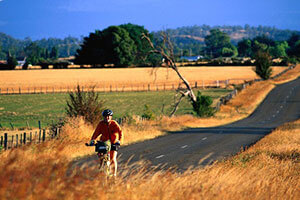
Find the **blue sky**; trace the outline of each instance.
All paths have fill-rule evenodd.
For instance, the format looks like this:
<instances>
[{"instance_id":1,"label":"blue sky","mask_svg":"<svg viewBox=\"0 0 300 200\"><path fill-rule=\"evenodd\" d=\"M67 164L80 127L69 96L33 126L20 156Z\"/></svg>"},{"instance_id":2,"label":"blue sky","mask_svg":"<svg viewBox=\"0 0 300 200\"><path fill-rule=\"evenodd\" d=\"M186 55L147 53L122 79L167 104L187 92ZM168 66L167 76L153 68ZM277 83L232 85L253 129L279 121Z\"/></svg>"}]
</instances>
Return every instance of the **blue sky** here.
<instances>
[{"instance_id":1,"label":"blue sky","mask_svg":"<svg viewBox=\"0 0 300 200\"><path fill-rule=\"evenodd\" d=\"M0 31L20 39L28 37L34 40L37 39L53 37L63 38L67 36L76 36L74 37L86 36L97 29L101 30L111 25L118 25L126 23L130 23L142 25L150 31L155 31L163 29L206 24L211 26L220 25L243 25L248 24L252 26L262 25L275 27L281 29L300 30L300 0L0 0Z\"/></svg>"}]
</instances>

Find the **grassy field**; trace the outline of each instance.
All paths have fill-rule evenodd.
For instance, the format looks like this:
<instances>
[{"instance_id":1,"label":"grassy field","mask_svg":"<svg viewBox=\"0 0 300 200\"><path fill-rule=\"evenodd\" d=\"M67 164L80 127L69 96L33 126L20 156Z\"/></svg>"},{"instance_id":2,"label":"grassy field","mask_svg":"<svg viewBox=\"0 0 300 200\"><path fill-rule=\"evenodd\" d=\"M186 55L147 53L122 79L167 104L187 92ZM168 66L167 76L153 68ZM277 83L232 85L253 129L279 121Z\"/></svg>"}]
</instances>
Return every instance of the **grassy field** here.
<instances>
[{"instance_id":1,"label":"grassy field","mask_svg":"<svg viewBox=\"0 0 300 200\"><path fill-rule=\"evenodd\" d=\"M0 95L0 122L3 127L10 128L10 121L16 127L26 127L28 122L30 127L38 127L38 121L41 121L43 127L48 126L50 123L58 121L60 118L65 116L66 99L68 98L68 94L65 93L61 94L35 94L13 95ZM170 114L171 105L174 101L175 91L159 91L155 92L127 92L99 93L100 98L105 101L105 107L113 109L115 118L119 118L127 114L134 115L142 115L144 112L144 105L148 105L153 112L157 115L162 115L164 110L164 114ZM215 100L228 93L231 90L221 89L212 89L208 90L203 90L201 94L210 96ZM184 114L192 112L192 108L189 102L185 99L181 103L177 114Z\"/></svg>"}]
</instances>

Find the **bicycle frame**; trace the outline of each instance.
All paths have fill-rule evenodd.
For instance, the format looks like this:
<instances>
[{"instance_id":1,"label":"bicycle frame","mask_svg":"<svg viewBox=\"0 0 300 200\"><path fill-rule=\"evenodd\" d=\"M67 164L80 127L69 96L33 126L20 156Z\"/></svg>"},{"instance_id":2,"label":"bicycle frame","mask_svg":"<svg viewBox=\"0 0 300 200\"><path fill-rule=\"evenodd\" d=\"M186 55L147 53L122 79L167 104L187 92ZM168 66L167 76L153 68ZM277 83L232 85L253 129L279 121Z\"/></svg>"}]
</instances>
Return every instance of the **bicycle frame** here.
<instances>
[{"instance_id":1,"label":"bicycle frame","mask_svg":"<svg viewBox=\"0 0 300 200\"><path fill-rule=\"evenodd\" d=\"M99 159L99 167L100 171L104 172L105 175L109 176L110 174L110 157L109 152L105 153L101 153L97 152L97 155Z\"/></svg>"},{"instance_id":2,"label":"bicycle frame","mask_svg":"<svg viewBox=\"0 0 300 200\"><path fill-rule=\"evenodd\" d=\"M101 171L107 176L111 175L110 174L110 148L103 152L103 148L102 148L98 151L97 149L96 152L99 159L99 167L100 171ZM89 146L96 146L96 144L89 144L87 143L84 145ZM101 141L97 141L97 143L99 142Z\"/></svg>"}]
</instances>

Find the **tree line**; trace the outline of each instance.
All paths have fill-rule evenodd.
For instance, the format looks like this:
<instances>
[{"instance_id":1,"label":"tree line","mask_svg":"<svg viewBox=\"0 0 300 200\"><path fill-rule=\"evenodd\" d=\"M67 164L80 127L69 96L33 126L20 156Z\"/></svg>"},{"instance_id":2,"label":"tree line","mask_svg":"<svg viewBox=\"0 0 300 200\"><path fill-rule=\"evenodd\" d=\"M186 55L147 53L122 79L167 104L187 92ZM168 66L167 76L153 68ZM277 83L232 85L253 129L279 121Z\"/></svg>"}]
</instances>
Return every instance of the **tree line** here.
<instances>
[{"instance_id":1,"label":"tree line","mask_svg":"<svg viewBox=\"0 0 300 200\"><path fill-rule=\"evenodd\" d=\"M23 69L27 69L28 65L40 65L44 68L48 68L50 64L54 65L58 64L57 58L66 56L75 55L74 63L81 65L87 64L96 67L102 67L108 64L119 67L138 66L156 66L161 64L163 58L158 55L149 53L150 48L148 43L141 37L142 33L148 35L154 45L159 45L160 41L160 34L164 32L168 35L172 43L175 57L178 62L181 56L196 55L201 55L209 59L224 57L246 57L255 58L258 51L263 51L268 53L271 58L281 58L286 63L299 61L300 33L296 31L291 31L287 30L283 31L273 28L260 26L256 28L245 25L245 27L235 26L226 26L214 28L206 25L171 29L151 33L142 26L128 23L117 26L110 26L102 30L96 30L80 40L75 38L69 37L62 40L53 38L39 40L34 42L27 38L23 41L13 39L12 37L0 33L0 59L7 59L7 65L13 66L17 60L26 58L26 62ZM242 39L237 42L233 40L230 34L237 32L243 32L240 30L248 30L248 37ZM255 29L258 33L262 32L267 33L251 37ZM273 38L287 38L284 40L276 40ZM200 36L205 38L199 39ZM69 63L65 63L64 67Z\"/></svg>"}]
</instances>

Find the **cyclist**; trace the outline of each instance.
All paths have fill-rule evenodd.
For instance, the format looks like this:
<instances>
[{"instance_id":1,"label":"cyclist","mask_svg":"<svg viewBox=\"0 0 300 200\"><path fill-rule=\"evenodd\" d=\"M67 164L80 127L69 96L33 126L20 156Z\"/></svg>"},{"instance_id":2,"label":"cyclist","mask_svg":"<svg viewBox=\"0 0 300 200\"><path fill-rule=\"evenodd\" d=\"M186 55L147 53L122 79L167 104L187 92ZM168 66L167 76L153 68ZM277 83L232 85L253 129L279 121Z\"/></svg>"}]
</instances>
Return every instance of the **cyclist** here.
<instances>
[{"instance_id":1,"label":"cyclist","mask_svg":"<svg viewBox=\"0 0 300 200\"><path fill-rule=\"evenodd\" d=\"M100 121L95 130L91 138L90 144L93 144L95 139L101 134L100 139L102 142L110 141L111 145L110 157L111 163L110 167L112 168L113 172L113 176L116 176L117 172L117 152L120 146L120 140L121 142L123 136L122 131L122 130L119 125L116 121L112 120L113 111L109 109L107 109L102 112L103 120Z\"/></svg>"}]
</instances>

